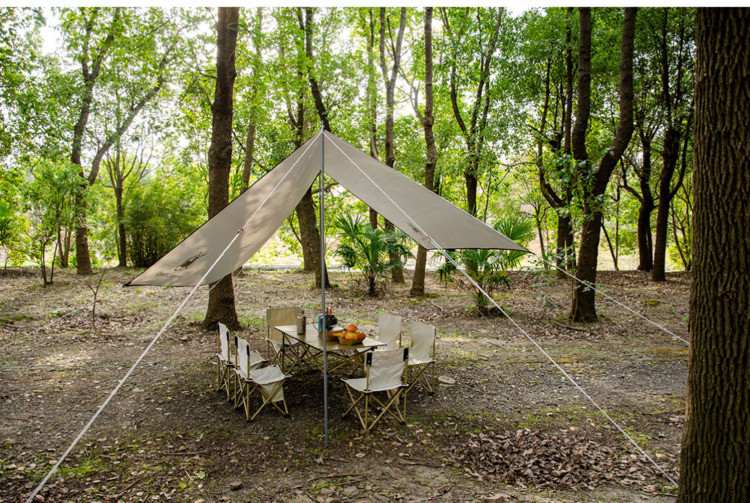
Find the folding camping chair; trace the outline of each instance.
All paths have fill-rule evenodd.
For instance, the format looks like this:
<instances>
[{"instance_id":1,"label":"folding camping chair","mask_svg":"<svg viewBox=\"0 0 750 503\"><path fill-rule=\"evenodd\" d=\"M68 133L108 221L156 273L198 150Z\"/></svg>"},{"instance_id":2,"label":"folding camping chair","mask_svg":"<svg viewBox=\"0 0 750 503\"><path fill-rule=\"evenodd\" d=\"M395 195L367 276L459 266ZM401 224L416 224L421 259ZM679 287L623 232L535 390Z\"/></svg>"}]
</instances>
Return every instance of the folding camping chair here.
<instances>
[{"instance_id":1,"label":"folding camping chair","mask_svg":"<svg viewBox=\"0 0 750 503\"><path fill-rule=\"evenodd\" d=\"M390 314L381 312L378 317L378 341L386 343L386 346L381 346L376 349L378 350L388 350L395 349L401 346L401 340L402 320L400 316Z\"/></svg>"},{"instance_id":2,"label":"folding camping chair","mask_svg":"<svg viewBox=\"0 0 750 503\"><path fill-rule=\"evenodd\" d=\"M284 373L278 365L253 369L248 369L244 377L240 379L241 387L241 397L244 408L247 421L251 423L266 405L270 404L274 407L285 417L290 417L284 395L283 386L284 382L289 376ZM256 389L261 397L261 404L251 416L250 401L250 397Z\"/></svg>"},{"instance_id":3,"label":"folding camping chair","mask_svg":"<svg viewBox=\"0 0 750 503\"><path fill-rule=\"evenodd\" d=\"M292 325L296 324L298 314L300 313L300 307L284 307L280 308L266 308L267 335L266 339L267 343L267 354L269 359L272 364L279 364L282 368L286 365L284 359L288 358L292 361L292 366L289 370L297 365L297 352L299 343L295 341L284 341L281 333L272 327L280 325Z\"/></svg>"},{"instance_id":4,"label":"folding camping chair","mask_svg":"<svg viewBox=\"0 0 750 503\"><path fill-rule=\"evenodd\" d=\"M369 432L382 417L387 413L401 423L405 422L405 414L398 407L400 396L406 386L403 381L403 377L408 359L408 347L390 350L373 351L365 353L365 378L344 379L351 402L350 406L342 416L346 416L352 409L356 412L360 422L365 431ZM370 420L370 410L375 406L380 407L381 411L374 419ZM382 401L375 396L376 393L382 393L386 395ZM360 410L358 406L364 400L364 411Z\"/></svg>"},{"instance_id":5,"label":"folding camping chair","mask_svg":"<svg viewBox=\"0 0 750 503\"><path fill-rule=\"evenodd\" d=\"M396 349L402 346L401 344L402 317L382 312L378 316L378 334L377 341L385 343L385 345L376 347L375 351ZM360 367L358 366L363 363L363 353L369 352L369 349L358 349L356 356L352 361L356 366L350 377L354 375Z\"/></svg>"},{"instance_id":6,"label":"folding camping chair","mask_svg":"<svg viewBox=\"0 0 750 503\"><path fill-rule=\"evenodd\" d=\"M234 379L232 376L232 371L235 367L236 359L236 351L230 350L229 331L224 324L219 322L217 336L217 392L226 389L227 399L231 400L233 396L229 386L234 384Z\"/></svg>"},{"instance_id":7,"label":"folding camping chair","mask_svg":"<svg viewBox=\"0 0 750 503\"><path fill-rule=\"evenodd\" d=\"M414 322L411 326L412 347L409 356L407 368L407 379L408 387L407 391L419 383L427 390L429 394L434 394L436 382L435 371L436 362L435 358L436 352L436 327L418 322Z\"/></svg>"},{"instance_id":8,"label":"folding camping chair","mask_svg":"<svg viewBox=\"0 0 750 503\"><path fill-rule=\"evenodd\" d=\"M235 387L234 400L234 407L239 408L243 402L243 393L245 390L242 383L248 379L248 372L259 368L268 361L263 358L259 352L254 350L250 350L249 343L244 339L235 336L235 360L237 364L234 370Z\"/></svg>"}]
</instances>

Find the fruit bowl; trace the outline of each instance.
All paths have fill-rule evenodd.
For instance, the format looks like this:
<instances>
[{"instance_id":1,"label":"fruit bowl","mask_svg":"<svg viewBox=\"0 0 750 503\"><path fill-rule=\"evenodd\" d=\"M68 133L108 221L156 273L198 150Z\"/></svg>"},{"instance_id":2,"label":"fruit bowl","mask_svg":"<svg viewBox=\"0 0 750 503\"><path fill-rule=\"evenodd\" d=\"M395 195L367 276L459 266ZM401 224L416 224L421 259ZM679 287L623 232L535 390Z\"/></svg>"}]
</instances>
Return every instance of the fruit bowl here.
<instances>
[{"instance_id":1,"label":"fruit bowl","mask_svg":"<svg viewBox=\"0 0 750 503\"><path fill-rule=\"evenodd\" d=\"M347 337L348 333L343 334L338 336L339 343L343 345L351 345L360 344L365 337L365 334L362 332L355 332L356 338Z\"/></svg>"}]
</instances>

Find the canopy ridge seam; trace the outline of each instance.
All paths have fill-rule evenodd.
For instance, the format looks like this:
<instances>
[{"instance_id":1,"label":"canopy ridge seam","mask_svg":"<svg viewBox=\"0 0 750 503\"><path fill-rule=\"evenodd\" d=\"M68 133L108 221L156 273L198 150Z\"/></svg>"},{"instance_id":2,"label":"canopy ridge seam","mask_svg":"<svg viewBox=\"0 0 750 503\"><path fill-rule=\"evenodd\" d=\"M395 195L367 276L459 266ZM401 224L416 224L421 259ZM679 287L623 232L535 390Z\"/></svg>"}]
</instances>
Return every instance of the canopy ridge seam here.
<instances>
[{"instance_id":1,"label":"canopy ridge seam","mask_svg":"<svg viewBox=\"0 0 750 503\"><path fill-rule=\"evenodd\" d=\"M512 318L508 314L485 290L481 288L478 284L436 241L430 240L436 245L438 249L484 296L510 320L514 325L573 385L577 389L584 395L609 422L613 424L640 453L645 456L658 471L676 487L678 486L675 480L667 474L665 470L605 411L534 339ZM410 221L425 235L427 235L418 224L370 177L361 168L357 163L353 160L337 145L332 142L356 168L376 186L395 207L399 209L406 217Z\"/></svg>"},{"instance_id":2,"label":"canopy ridge seam","mask_svg":"<svg viewBox=\"0 0 750 503\"><path fill-rule=\"evenodd\" d=\"M226 253L237 240L242 232L237 232L217 258L165 323L157 334L113 390L67 449L27 499L24 503L31 503L50 478L59 468L62 463L81 439L128 378L174 320L199 287ZM302 153L282 178L270 192L261 204L245 223L242 228L246 227L265 203L292 171L300 160L314 142L310 142L307 149Z\"/></svg>"}]
</instances>

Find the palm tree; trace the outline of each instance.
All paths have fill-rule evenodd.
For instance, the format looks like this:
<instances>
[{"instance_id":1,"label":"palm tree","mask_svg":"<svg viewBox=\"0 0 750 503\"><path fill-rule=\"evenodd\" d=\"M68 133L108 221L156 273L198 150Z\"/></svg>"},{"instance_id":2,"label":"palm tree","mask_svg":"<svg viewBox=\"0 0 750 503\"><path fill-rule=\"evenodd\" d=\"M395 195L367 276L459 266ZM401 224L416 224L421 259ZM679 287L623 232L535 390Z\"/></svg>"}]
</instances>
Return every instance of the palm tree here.
<instances>
[{"instance_id":1,"label":"palm tree","mask_svg":"<svg viewBox=\"0 0 750 503\"><path fill-rule=\"evenodd\" d=\"M341 242L334 254L341 258L344 266L351 270L359 270L367 283L369 296L377 296L376 288L378 279L384 278L388 272L395 268L403 268L404 263L400 260L389 260L389 254L393 252L400 257L412 256L409 250L400 240L405 236L399 232L389 232L379 229L374 229L359 216L344 215L335 220L335 226L341 231Z\"/></svg>"},{"instance_id":2,"label":"palm tree","mask_svg":"<svg viewBox=\"0 0 750 503\"><path fill-rule=\"evenodd\" d=\"M507 270L518 265L523 257L525 252L479 249L465 249L452 255L455 260L466 265L467 274L478 284L480 288L490 295L502 285L508 285L508 277ZM520 216L513 215L502 218L495 224L494 228L512 240L523 245L527 244L534 236L535 232L533 222ZM500 314L490 304L489 299L478 289L474 289L473 298L477 311L484 315ZM452 262L448 261L437 271L442 278L447 278L456 270Z\"/></svg>"}]
</instances>

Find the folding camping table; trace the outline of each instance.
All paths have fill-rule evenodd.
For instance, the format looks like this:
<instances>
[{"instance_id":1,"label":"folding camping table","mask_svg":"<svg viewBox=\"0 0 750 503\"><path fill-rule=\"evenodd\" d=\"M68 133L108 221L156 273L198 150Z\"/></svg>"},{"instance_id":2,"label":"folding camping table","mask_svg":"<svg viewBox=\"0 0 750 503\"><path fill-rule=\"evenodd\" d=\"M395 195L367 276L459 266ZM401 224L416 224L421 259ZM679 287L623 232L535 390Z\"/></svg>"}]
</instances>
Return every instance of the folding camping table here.
<instances>
[{"instance_id":1,"label":"folding camping table","mask_svg":"<svg viewBox=\"0 0 750 503\"><path fill-rule=\"evenodd\" d=\"M322 373L322 367L315 357L322 353L324 345L327 353L342 360L336 365L328 369L329 372L337 369L352 362L352 360L366 351L370 351L380 346L385 346L385 343L376 340L366 336L360 343L351 345L342 344L336 341L325 341L315 325L306 324L306 334L297 334L296 325L285 325L275 326L273 327L282 333L282 356L283 354L283 346L289 345L294 341L304 344L306 349L302 352L303 358L311 359Z\"/></svg>"}]
</instances>

